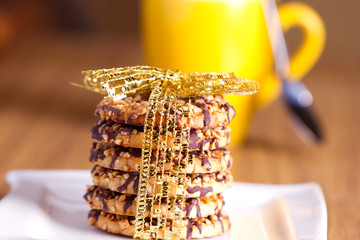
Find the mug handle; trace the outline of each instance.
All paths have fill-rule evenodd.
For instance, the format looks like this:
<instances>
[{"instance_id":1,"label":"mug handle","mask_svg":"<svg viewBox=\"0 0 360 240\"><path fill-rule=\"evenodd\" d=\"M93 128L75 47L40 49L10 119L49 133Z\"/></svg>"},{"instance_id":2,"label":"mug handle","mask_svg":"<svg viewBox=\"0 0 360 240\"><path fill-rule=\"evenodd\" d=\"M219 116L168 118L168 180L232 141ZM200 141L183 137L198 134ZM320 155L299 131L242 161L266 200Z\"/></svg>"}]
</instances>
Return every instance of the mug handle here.
<instances>
[{"instance_id":1,"label":"mug handle","mask_svg":"<svg viewBox=\"0 0 360 240\"><path fill-rule=\"evenodd\" d=\"M308 73L318 60L323 50L325 44L326 34L325 26L321 17L316 11L307 5L299 2L291 2L280 5L278 9L281 25L285 34L290 28L296 27L300 27L304 34L304 38L303 42L299 48L290 59L290 74L289 79L298 80L304 77Z\"/></svg>"}]
</instances>

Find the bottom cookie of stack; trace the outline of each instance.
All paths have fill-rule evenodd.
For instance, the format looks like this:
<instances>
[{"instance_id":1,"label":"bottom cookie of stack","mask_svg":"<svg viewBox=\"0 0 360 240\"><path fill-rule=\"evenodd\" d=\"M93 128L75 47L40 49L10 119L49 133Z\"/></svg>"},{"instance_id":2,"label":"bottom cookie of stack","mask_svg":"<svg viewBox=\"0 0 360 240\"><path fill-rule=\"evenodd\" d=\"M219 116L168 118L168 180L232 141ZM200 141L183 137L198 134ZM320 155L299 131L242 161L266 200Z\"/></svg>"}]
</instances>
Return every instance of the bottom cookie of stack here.
<instances>
[{"instance_id":1,"label":"bottom cookie of stack","mask_svg":"<svg viewBox=\"0 0 360 240\"><path fill-rule=\"evenodd\" d=\"M137 195L130 195L112 191L108 189L95 185L88 187L87 191L84 198L92 209L88 216L89 224L109 232L133 237L135 220L137 199ZM197 198L187 198L182 206L178 204L175 205L176 211L182 211L184 216L183 223L181 230L181 239L199 238L210 237L222 234L224 232L229 230L230 224L228 217L222 211L224 204L223 198L221 194L216 194L205 197ZM166 202L165 200L159 204L155 201L154 207L159 209L161 214L166 214ZM158 237L159 239L163 238L164 231L160 231ZM170 230L171 220L168 219L168 230ZM149 218L145 224L145 230L149 225ZM150 215L145 216L147 219ZM170 218L170 214L166 215Z\"/></svg>"},{"instance_id":2,"label":"bottom cookie of stack","mask_svg":"<svg viewBox=\"0 0 360 240\"><path fill-rule=\"evenodd\" d=\"M215 215L211 215L207 217L194 219L183 219L183 226L180 230L180 239L203 238L216 236L222 234L230 229L230 223L228 217L222 212L224 211L220 211ZM93 225L105 231L117 234L128 236L133 236L135 228L135 216L128 216L120 215L109 213L105 213L104 211L92 209L88 215L88 220L90 225ZM164 233L163 229L160 229L157 236L160 240L164 238ZM148 217L145 221L145 230L147 230L150 225ZM168 220L167 225L167 230L170 231L171 220Z\"/></svg>"}]
</instances>

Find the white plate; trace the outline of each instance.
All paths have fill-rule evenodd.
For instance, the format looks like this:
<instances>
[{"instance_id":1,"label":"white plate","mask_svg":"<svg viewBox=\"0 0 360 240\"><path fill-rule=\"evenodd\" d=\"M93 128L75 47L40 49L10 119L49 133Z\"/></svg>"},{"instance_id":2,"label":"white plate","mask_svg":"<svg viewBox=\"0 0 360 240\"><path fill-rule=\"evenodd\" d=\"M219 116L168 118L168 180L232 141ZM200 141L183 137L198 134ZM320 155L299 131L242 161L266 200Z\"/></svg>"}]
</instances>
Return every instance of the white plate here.
<instances>
[{"instance_id":1,"label":"white plate","mask_svg":"<svg viewBox=\"0 0 360 240\"><path fill-rule=\"evenodd\" d=\"M87 184L91 183L89 170L18 170L7 173L6 179L11 187L11 192L0 201L0 239L44 239L51 240L55 239L78 240L83 239L100 240L114 239L118 240L127 238L103 232L87 225L87 213L89 208L82 198ZM229 215L232 223L231 231L219 237L211 239L273 240L289 240L293 239L300 240L327 240L327 217L325 201L320 187L315 183L309 183L289 185L273 185L238 183L234 183L233 187L224 193L226 203L225 210Z\"/></svg>"}]
</instances>

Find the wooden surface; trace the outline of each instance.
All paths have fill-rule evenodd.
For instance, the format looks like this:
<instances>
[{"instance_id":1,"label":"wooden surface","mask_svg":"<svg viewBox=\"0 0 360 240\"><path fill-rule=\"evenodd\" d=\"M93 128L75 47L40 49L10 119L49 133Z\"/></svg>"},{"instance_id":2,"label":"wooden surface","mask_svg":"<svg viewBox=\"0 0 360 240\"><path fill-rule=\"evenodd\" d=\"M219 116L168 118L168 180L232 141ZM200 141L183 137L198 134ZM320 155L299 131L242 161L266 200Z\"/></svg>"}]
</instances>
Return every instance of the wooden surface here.
<instances>
[{"instance_id":1,"label":"wooden surface","mask_svg":"<svg viewBox=\"0 0 360 240\"><path fill-rule=\"evenodd\" d=\"M90 169L91 165L88 161L89 150L91 141L89 129L94 121L93 111L101 96L69 86L69 82L81 82L80 70L96 68L129 65L142 63L140 43L134 38L104 39L91 37L65 38L44 37L41 39L28 39L18 43L17 47L2 56L0 63L0 124L1 128L0 141L0 197L4 196L9 189L4 178L7 171L14 169L76 169L83 168ZM321 121L325 134L325 141L318 145L305 145L300 141L291 128L288 114L280 100L261 110L256 114L251 125L247 142L242 146L232 146L235 162L232 169L236 181L260 183L285 184L314 181L320 184L324 192L328 209L328 239L360 239L360 216L358 208L360 204L360 151L358 138L360 133L360 113L359 109L360 99L360 91L359 71L356 67L326 64L319 65L305 80L315 97L315 110Z\"/></svg>"}]
</instances>

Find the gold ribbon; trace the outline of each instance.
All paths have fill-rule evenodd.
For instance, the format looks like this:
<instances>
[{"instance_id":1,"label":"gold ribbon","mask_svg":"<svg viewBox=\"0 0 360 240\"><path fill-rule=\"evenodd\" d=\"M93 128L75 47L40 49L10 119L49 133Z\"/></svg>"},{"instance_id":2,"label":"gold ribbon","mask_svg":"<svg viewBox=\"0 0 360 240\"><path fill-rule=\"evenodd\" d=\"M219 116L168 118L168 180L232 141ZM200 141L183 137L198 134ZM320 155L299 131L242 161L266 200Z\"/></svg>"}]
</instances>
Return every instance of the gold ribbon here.
<instances>
[{"instance_id":1,"label":"gold ribbon","mask_svg":"<svg viewBox=\"0 0 360 240\"><path fill-rule=\"evenodd\" d=\"M194 73L186 74L179 71L165 70L159 68L147 66L136 66L132 67L105 69L84 71L85 76L83 85L73 84L81 87L113 97L117 99L121 99L132 94L139 94L151 91L160 83L164 89L175 94L179 97L185 97L220 94L229 95L237 94L242 95L254 94L258 91L259 85L257 82L238 77L233 73Z\"/></svg>"},{"instance_id":2,"label":"gold ribbon","mask_svg":"<svg viewBox=\"0 0 360 240\"><path fill-rule=\"evenodd\" d=\"M134 238L147 239L180 239L183 227L183 212L175 207L178 203L183 208L185 197L185 188L187 184L185 169L188 164L193 164L192 152L189 148L190 134L190 97L195 96L222 94L228 95L233 94L244 95L256 93L260 87L257 82L238 77L231 73L196 73L186 74L179 71L165 70L158 68L146 66L128 67L85 71L84 85L74 84L73 85L88 89L108 96L116 100L135 94L150 93L149 100L149 105L146 115L144 126L144 136L142 148L142 158L140 167L136 217ZM183 126L176 127L176 114L185 119ZM177 97L188 97L188 104L182 105L177 103ZM169 174L165 175L164 168L165 162L172 163ZM160 113L160 123L158 128L154 127L156 113ZM166 213L161 213L161 201L166 201ZM168 132L172 136L173 142L168 147ZM145 219L145 212L150 212L150 221ZM148 197L148 188L152 185L153 192ZM161 152L165 154L165 160L159 157ZM151 163L152 154L154 154L155 161ZM175 157L179 161L174 161ZM165 136L164 140L161 135Z\"/></svg>"}]
</instances>

